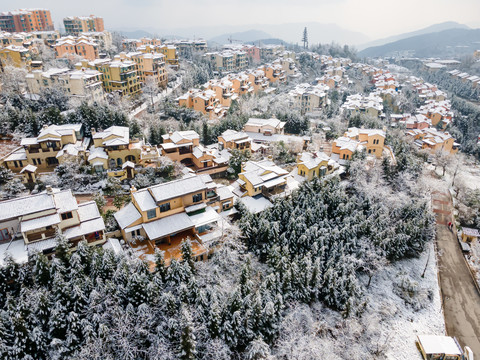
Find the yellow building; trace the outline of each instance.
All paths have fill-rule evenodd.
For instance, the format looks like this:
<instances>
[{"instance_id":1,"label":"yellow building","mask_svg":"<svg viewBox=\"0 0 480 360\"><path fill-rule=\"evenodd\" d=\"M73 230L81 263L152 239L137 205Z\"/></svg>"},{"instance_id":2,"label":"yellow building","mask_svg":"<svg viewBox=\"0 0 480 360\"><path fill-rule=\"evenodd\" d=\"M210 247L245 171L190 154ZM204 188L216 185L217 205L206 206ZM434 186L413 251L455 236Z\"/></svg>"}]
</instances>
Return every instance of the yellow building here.
<instances>
[{"instance_id":1,"label":"yellow building","mask_svg":"<svg viewBox=\"0 0 480 360\"><path fill-rule=\"evenodd\" d=\"M371 154L376 156L377 158L381 158L383 153L385 139L386 135L384 130L372 129L360 129L353 127L354 128L349 128L347 132L345 132L344 136L353 140L357 141L366 148L367 154Z\"/></svg>"},{"instance_id":2,"label":"yellow building","mask_svg":"<svg viewBox=\"0 0 480 360\"><path fill-rule=\"evenodd\" d=\"M252 149L252 139L246 133L242 132L238 132L230 129L223 132L218 138L218 143L221 144L223 149L231 149L229 150L235 149L243 151Z\"/></svg>"},{"instance_id":3,"label":"yellow building","mask_svg":"<svg viewBox=\"0 0 480 360\"><path fill-rule=\"evenodd\" d=\"M24 138L21 142L21 147L14 152L3 159L4 166L16 173L21 172L22 169L28 165L32 165L38 168L38 172L48 172L53 171L56 166L64 161L71 155L84 160L85 156L86 148L88 144L83 137L83 130L81 124L45 125L45 126L36 138Z\"/></svg>"},{"instance_id":4,"label":"yellow building","mask_svg":"<svg viewBox=\"0 0 480 360\"><path fill-rule=\"evenodd\" d=\"M287 185L287 178L290 174L285 170L276 165L270 159L266 159L258 162L252 161L248 161L242 165L242 171L238 176L237 183L239 184L241 192L241 196L252 196L262 195L265 197L270 199L284 193Z\"/></svg>"},{"instance_id":5,"label":"yellow building","mask_svg":"<svg viewBox=\"0 0 480 360\"><path fill-rule=\"evenodd\" d=\"M179 63L178 53L176 47L172 45L154 45L146 44L137 47L136 51L144 53L153 53L162 54L165 56L165 60L169 65L173 66L178 67Z\"/></svg>"},{"instance_id":6,"label":"yellow building","mask_svg":"<svg viewBox=\"0 0 480 360\"><path fill-rule=\"evenodd\" d=\"M0 63L2 71L6 66L10 66L19 67L29 68L31 61L30 51L22 46L9 45L9 46L0 49Z\"/></svg>"},{"instance_id":7,"label":"yellow building","mask_svg":"<svg viewBox=\"0 0 480 360\"><path fill-rule=\"evenodd\" d=\"M136 69L137 65L134 61L126 60L122 61L119 56L116 56L114 60L108 59L97 59L91 62L83 61L80 63L76 64L77 69L87 68L94 69L101 72L103 76L102 77L103 87L106 92L111 93L113 92L118 93L123 96L133 96L141 92L141 83Z\"/></svg>"},{"instance_id":8,"label":"yellow building","mask_svg":"<svg viewBox=\"0 0 480 360\"><path fill-rule=\"evenodd\" d=\"M265 75L265 71L261 70L258 69L248 73L248 80L253 88L253 93L257 93L260 91L264 91L268 88L269 84L268 78Z\"/></svg>"},{"instance_id":9,"label":"yellow building","mask_svg":"<svg viewBox=\"0 0 480 360\"><path fill-rule=\"evenodd\" d=\"M121 228L122 236L127 243L132 243L132 239L138 239L139 244L132 244L132 247L139 246L146 248L146 254L153 254L156 248L165 251L166 262L181 258L180 247L182 240L190 237L194 256L198 259L205 259L221 238L222 233L214 230L223 226L223 219L218 213L231 210L233 206L233 193L225 186L215 184L209 175L194 175L184 178L138 190L134 188L131 189L131 203L113 215Z\"/></svg>"},{"instance_id":10,"label":"yellow building","mask_svg":"<svg viewBox=\"0 0 480 360\"><path fill-rule=\"evenodd\" d=\"M363 149L359 141L346 137L340 137L333 141L332 146L332 153L331 158L337 162L342 165L346 164L348 160L351 160L353 155L355 151Z\"/></svg>"},{"instance_id":11,"label":"yellow building","mask_svg":"<svg viewBox=\"0 0 480 360\"><path fill-rule=\"evenodd\" d=\"M302 114L319 110L324 107L327 103L327 96L328 86L320 84L315 85L311 85L307 83L303 83L296 86L293 90L289 92L289 96L293 98L294 107L300 110Z\"/></svg>"},{"instance_id":12,"label":"yellow building","mask_svg":"<svg viewBox=\"0 0 480 360\"><path fill-rule=\"evenodd\" d=\"M140 81L145 84L146 78L152 77L157 85L161 88L166 88L168 82L166 69L165 66L165 57L163 54L135 52L129 53L120 53L120 59L125 60L133 61L136 65L136 69L139 76Z\"/></svg>"},{"instance_id":13,"label":"yellow building","mask_svg":"<svg viewBox=\"0 0 480 360\"><path fill-rule=\"evenodd\" d=\"M311 180L315 177L319 177L324 176L331 173L339 167L339 165L327 155L323 152L318 151L311 153L305 152L298 154L297 159L297 163L298 175L304 177L308 180Z\"/></svg>"},{"instance_id":14,"label":"yellow building","mask_svg":"<svg viewBox=\"0 0 480 360\"><path fill-rule=\"evenodd\" d=\"M204 56L209 59L213 67L214 71L224 72L239 71L244 70L247 66L247 55L244 51L230 50L225 50L221 52L217 52L207 53Z\"/></svg>"}]
</instances>

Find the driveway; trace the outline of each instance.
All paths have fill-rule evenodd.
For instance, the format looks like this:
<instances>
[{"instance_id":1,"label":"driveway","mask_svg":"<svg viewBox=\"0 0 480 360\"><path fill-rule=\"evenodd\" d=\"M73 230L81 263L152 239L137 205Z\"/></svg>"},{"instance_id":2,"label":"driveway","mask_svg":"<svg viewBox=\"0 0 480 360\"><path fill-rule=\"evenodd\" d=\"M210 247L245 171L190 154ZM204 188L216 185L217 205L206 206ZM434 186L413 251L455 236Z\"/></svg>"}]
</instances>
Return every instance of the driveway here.
<instances>
[{"instance_id":1,"label":"driveway","mask_svg":"<svg viewBox=\"0 0 480 360\"><path fill-rule=\"evenodd\" d=\"M452 219L452 208L451 199L449 193L433 192L432 197L433 209L436 215L437 222L436 227L436 240L439 271L439 277L447 334L456 337L462 347L469 346L474 353L475 359L480 359L480 295L462 254L455 234L448 229L447 225Z\"/></svg>"}]
</instances>

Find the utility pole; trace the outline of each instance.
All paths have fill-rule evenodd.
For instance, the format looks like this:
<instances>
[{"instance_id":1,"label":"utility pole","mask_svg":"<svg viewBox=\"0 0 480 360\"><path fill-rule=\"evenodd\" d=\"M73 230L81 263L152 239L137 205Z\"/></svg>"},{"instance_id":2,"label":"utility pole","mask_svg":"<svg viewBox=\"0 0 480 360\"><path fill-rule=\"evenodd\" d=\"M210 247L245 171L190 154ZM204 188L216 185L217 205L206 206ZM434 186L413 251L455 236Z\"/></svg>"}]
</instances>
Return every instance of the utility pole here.
<instances>
[{"instance_id":1,"label":"utility pole","mask_svg":"<svg viewBox=\"0 0 480 360\"><path fill-rule=\"evenodd\" d=\"M308 36L307 27L305 27L303 33L302 40L304 48L305 49L309 48L308 47Z\"/></svg>"}]
</instances>

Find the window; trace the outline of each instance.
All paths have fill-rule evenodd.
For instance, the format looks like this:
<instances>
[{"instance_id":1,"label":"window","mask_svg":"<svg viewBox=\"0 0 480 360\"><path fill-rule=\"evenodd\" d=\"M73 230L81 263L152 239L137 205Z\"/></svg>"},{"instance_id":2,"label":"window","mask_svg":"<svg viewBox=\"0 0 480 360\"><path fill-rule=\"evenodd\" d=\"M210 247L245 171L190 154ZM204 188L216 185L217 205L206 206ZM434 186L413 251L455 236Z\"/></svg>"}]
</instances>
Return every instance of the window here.
<instances>
[{"instance_id":1,"label":"window","mask_svg":"<svg viewBox=\"0 0 480 360\"><path fill-rule=\"evenodd\" d=\"M7 229L6 228L4 229L0 229L0 243L5 241L9 241L11 238L9 233Z\"/></svg>"},{"instance_id":2,"label":"window","mask_svg":"<svg viewBox=\"0 0 480 360\"><path fill-rule=\"evenodd\" d=\"M62 220L65 220L73 218L72 212L66 212L68 213L63 213L61 214Z\"/></svg>"},{"instance_id":3,"label":"window","mask_svg":"<svg viewBox=\"0 0 480 360\"><path fill-rule=\"evenodd\" d=\"M170 204L171 203L167 203L160 205L160 212L165 212L170 210L171 209Z\"/></svg>"},{"instance_id":4,"label":"window","mask_svg":"<svg viewBox=\"0 0 480 360\"><path fill-rule=\"evenodd\" d=\"M369 155L372 151L371 149L368 149L368 150Z\"/></svg>"},{"instance_id":5,"label":"window","mask_svg":"<svg viewBox=\"0 0 480 360\"><path fill-rule=\"evenodd\" d=\"M148 210L147 213L147 218L150 219L155 218L156 216L156 209L151 209L153 210Z\"/></svg>"},{"instance_id":6,"label":"window","mask_svg":"<svg viewBox=\"0 0 480 360\"><path fill-rule=\"evenodd\" d=\"M201 193L193 195L193 202L197 202L201 201L203 197L202 194L203 193Z\"/></svg>"},{"instance_id":7,"label":"window","mask_svg":"<svg viewBox=\"0 0 480 360\"><path fill-rule=\"evenodd\" d=\"M132 230L131 235L133 237L142 235L141 234L140 229L138 229L133 231Z\"/></svg>"}]
</instances>

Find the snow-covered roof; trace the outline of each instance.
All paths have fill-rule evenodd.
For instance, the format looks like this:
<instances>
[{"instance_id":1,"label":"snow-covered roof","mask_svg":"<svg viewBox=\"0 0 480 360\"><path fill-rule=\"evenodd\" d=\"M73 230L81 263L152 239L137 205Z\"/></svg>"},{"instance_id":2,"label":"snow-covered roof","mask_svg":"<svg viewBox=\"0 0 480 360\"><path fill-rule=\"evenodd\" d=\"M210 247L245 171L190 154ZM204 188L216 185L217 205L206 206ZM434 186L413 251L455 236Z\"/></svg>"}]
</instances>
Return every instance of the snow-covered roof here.
<instances>
[{"instance_id":1,"label":"snow-covered roof","mask_svg":"<svg viewBox=\"0 0 480 360\"><path fill-rule=\"evenodd\" d=\"M242 140L251 141L251 140L248 135L244 132L240 132L233 130L229 130L231 129L224 131L220 136L227 142L233 141L237 141Z\"/></svg>"},{"instance_id":2,"label":"snow-covered roof","mask_svg":"<svg viewBox=\"0 0 480 360\"><path fill-rule=\"evenodd\" d=\"M254 186L264 185L266 182L278 177L282 177L282 181L288 173L287 171L274 164L271 160L263 160L258 162L251 161L247 161L243 167L243 171L241 174Z\"/></svg>"},{"instance_id":3,"label":"snow-covered roof","mask_svg":"<svg viewBox=\"0 0 480 360\"><path fill-rule=\"evenodd\" d=\"M60 223L60 217L57 213L49 215L24 221L20 222L21 228L21 232L25 232L42 228Z\"/></svg>"},{"instance_id":4,"label":"snow-covered roof","mask_svg":"<svg viewBox=\"0 0 480 360\"><path fill-rule=\"evenodd\" d=\"M160 202L176 197L185 195L191 193L197 192L208 189L207 183L212 182L211 177L198 176L188 178L176 180L161 184L156 185L148 188L156 202Z\"/></svg>"},{"instance_id":5,"label":"snow-covered roof","mask_svg":"<svg viewBox=\"0 0 480 360\"><path fill-rule=\"evenodd\" d=\"M121 229L124 229L133 223L141 218L141 215L136 208L133 203L130 203L124 207L120 210L114 214L114 216L119 225Z\"/></svg>"},{"instance_id":6,"label":"snow-covered roof","mask_svg":"<svg viewBox=\"0 0 480 360\"><path fill-rule=\"evenodd\" d=\"M70 189L66 190L58 191L54 191L53 198L56 205L57 211L60 213L70 212L71 211L78 210L78 206L77 202Z\"/></svg>"},{"instance_id":7,"label":"snow-covered roof","mask_svg":"<svg viewBox=\"0 0 480 360\"><path fill-rule=\"evenodd\" d=\"M249 118L249 119L245 125L246 126L257 126L261 127L266 126L271 126L278 129L282 129L285 125L285 122L283 122L275 118L266 119L254 118Z\"/></svg>"},{"instance_id":8,"label":"snow-covered roof","mask_svg":"<svg viewBox=\"0 0 480 360\"><path fill-rule=\"evenodd\" d=\"M40 193L42 194L31 195L17 198L0 202L0 221L4 220L11 219L26 215L51 209L55 209L55 204L52 196L45 193Z\"/></svg>"},{"instance_id":9,"label":"snow-covered roof","mask_svg":"<svg viewBox=\"0 0 480 360\"><path fill-rule=\"evenodd\" d=\"M250 197L251 196L246 196L239 199L245 206L248 210L250 212L254 214L258 213L267 209L273 207L273 205L269 200L262 196Z\"/></svg>"},{"instance_id":10,"label":"snow-covered roof","mask_svg":"<svg viewBox=\"0 0 480 360\"><path fill-rule=\"evenodd\" d=\"M112 139L103 141L104 146L129 145L129 128L120 126L112 126L103 131L93 134L93 139L105 139L111 136L115 137Z\"/></svg>"},{"instance_id":11,"label":"snow-covered roof","mask_svg":"<svg viewBox=\"0 0 480 360\"><path fill-rule=\"evenodd\" d=\"M194 227L195 225L192 221L190 217L185 213L181 213L173 215L147 223L143 223L143 227L149 239L153 240L164 237L168 235L177 233Z\"/></svg>"},{"instance_id":12,"label":"snow-covered roof","mask_svg":"<svg viewBox=\"0 0 480 360\"><path fill-rule=\"evenodd\" d=\"M97 218L101 216L99 212L98 207L95 202L96 201L90 201L88 202L82 203L78 205L78 212L79 218L81 222L88 221Z\"/></svg>"},{"instance_id":13,"label":"snow-covered roof","mask_svg":"<svg viewBox=\"0 0 480 360\"><path fill-rule=\"evenodd\" d=\"M34 173L37 169L37 167L33 165L29 164L20 171L21 174L25 172L30 172Z\"/></svg>"},{"instance_id":14,"label":"snow-covered roof","mask_svg":"<svg viewBox=\"0 0 480 360\"><path fill-rule=\"evenodd\" d=\"M212 223L220 220L221 218L219 214L211 207L207 206L204 211L194 215L189 216L192 223L197 227Z\"/></svg>"},{"instance_id":15,"label":"snow-covered roof","mask_svg":"<svg viewBox=\"0 0 480 360\"><path fill-rule=\"evenodd\" d=\"M462 351L457 342L453 338L448 336L434 335L418 335L418 339L420 343L426 354L437 354L458 355L462 355Z\"/></svg>"},{"instance_id":16,"label":"snow-covered roof","mask_svg":"<svg viewBox=\"0 0 480 360\"><path fill-rule=\"evenodd\" d=\"M81 224L64 230L63 233L67 239L70 239L93 233L99 231L105 231L105 226L102 216L94 219L79 223Z\"/></svg>"},{"instance_id":17,"label":"snow-covered roof","mask_svg":"<svg viewBox=\"0 0 480 360\"><path fill-rule=\"evenodd\" d=\"M324 162L328 162L330 159L328 155L323 152L319 151L312 153L305 152L301 153L299 160L299 164L303 164L305 166L309 169L312 169L317 167L320 163Z\"/></svg>"}]
</instances>

